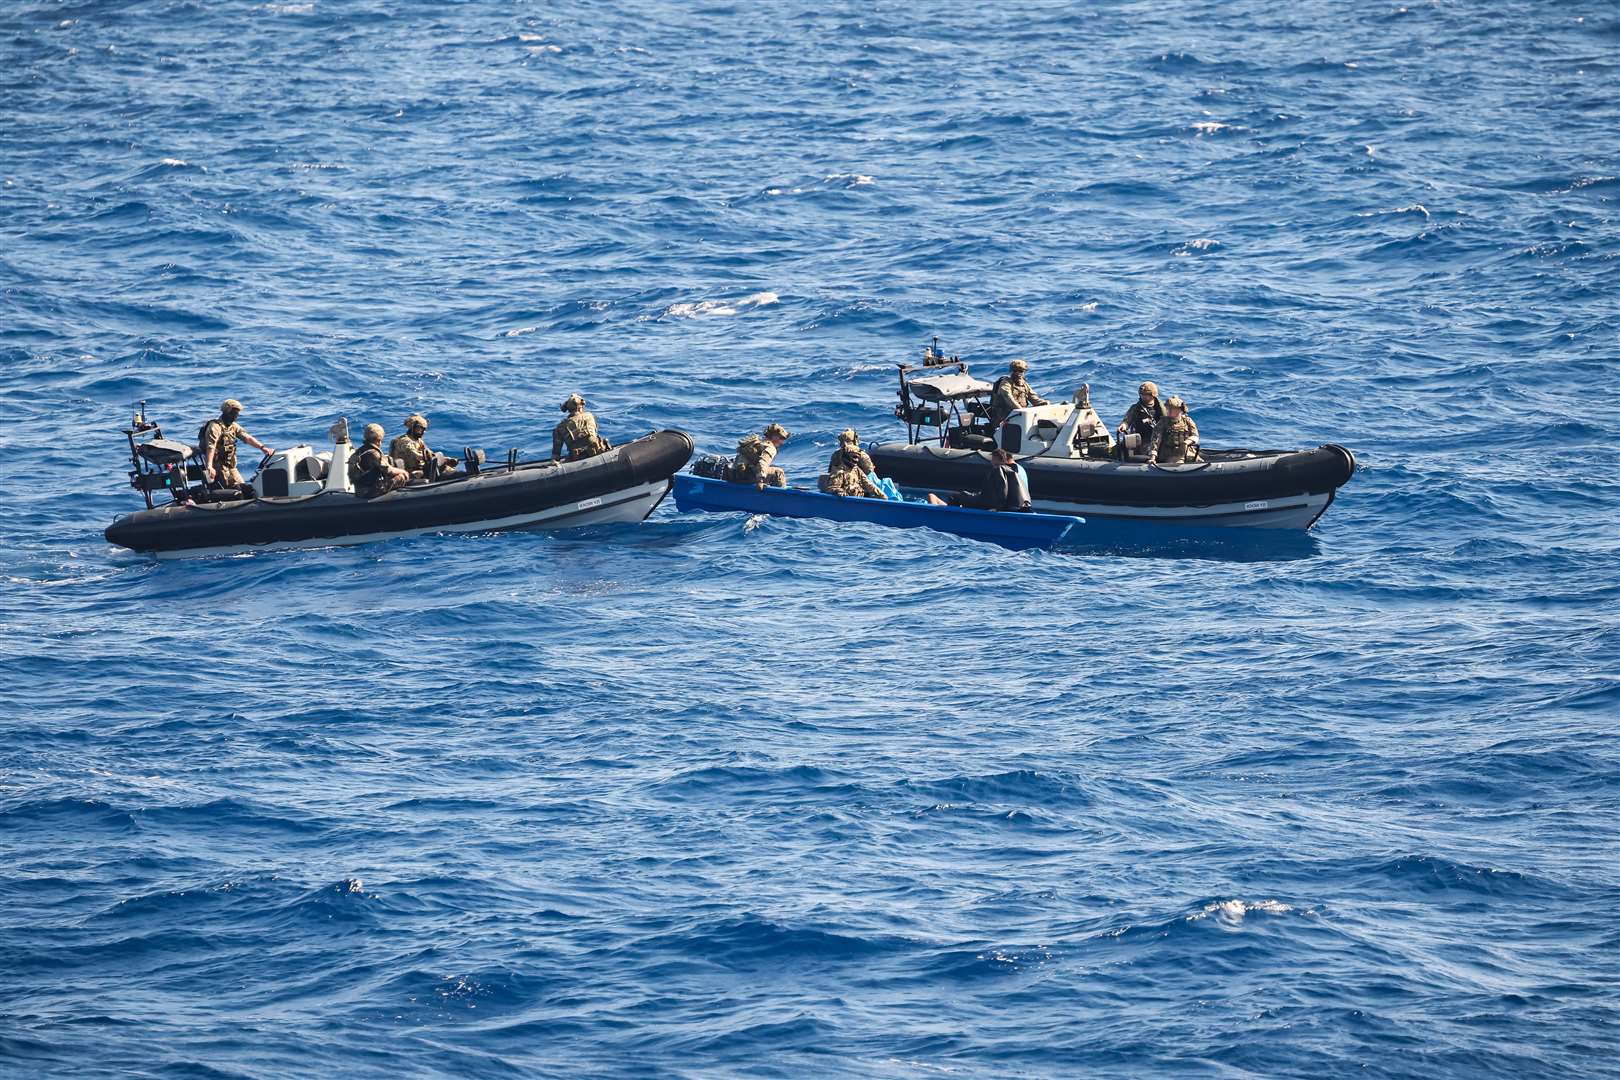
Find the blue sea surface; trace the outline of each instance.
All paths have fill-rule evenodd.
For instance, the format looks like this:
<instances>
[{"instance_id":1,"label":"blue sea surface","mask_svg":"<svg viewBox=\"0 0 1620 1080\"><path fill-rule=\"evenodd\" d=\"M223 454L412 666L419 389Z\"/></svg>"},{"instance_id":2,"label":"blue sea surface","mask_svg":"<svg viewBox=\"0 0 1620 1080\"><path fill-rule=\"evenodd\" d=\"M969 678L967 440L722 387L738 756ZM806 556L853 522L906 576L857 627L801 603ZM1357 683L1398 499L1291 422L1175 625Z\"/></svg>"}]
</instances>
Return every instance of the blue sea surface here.
<instances>
[{"instance_id":1,"label":"blue sea surface","mask_svg":"<svg viewBox=\"0 0 1620 1080\"><path fill-rule=\"evenodd\" d=\"M91 1077L1620 1077L1620 377L1620 15L1612 3L809 3L15 2L0 11L0 1075ZM388 425L425 411L435 447L546 452L562 398L581 390L614 441L673 426L715 452L772 419L794 430L781 463L811 483L843 427L893 439L895 368L935 336L987 376L1026 356L1036 389L1061 398L1085 382L1111 425L1146 377L1188 400L1208 446L1351 447L1362 467L1309 536L1164 551L1014 552L937 533L660 509L645 523L158 563L109 546L101 530L135 507L122 434L136 399L182 436L237 396L247 429L274 446L319 440L337 415Z\"/></svg>"}]
</instances>

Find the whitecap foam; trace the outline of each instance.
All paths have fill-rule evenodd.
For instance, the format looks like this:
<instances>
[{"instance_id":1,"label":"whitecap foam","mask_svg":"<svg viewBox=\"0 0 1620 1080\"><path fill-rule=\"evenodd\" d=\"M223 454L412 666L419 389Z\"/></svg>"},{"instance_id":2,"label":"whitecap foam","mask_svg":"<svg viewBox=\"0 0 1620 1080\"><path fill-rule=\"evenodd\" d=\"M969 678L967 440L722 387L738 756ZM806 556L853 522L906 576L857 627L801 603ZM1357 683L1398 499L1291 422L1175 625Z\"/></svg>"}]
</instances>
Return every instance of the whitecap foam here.
<instances>
[{"instance_id":1,"label":"whitecap foam","mask_svg":"<svg viewBox=\"0 0 1620 1080\"><path fill-rule=\"evenodd\" d=\"M1194 922L1213 916L1227 924L1241 923L1247 914L1256 913L1279 915L1291 912L1293 908L1274 899L1247 903L1239 898L1209 903L1202 910L1188 915L1185 921Z\"/></svg>"},{"instance_id":2,"label":"whitecap foam","mask_svg":"<svg viewBox=\"0 0 1620 1080\"><path fill-rule=\"evenodd\" d=\"M1204 121L1193 124L1193 129L1197 132L1199 137L1208 135L1212 135L1222 130L1227 129L1230 125L1214 121Z\"/></svg>"},{"instance_id":3,"label":"whitecap foam","mask_svg":"<svg viewBox=\"0 0 1620 1080\"><path fill-rule=\"evenodd\" d=\"M1098 309L1098 302L1092 301L1080 305L1079 311L1086 314L1095 313Z\"/></svg>"},{"instance_id":4,"label":"whitecap foam","mask_svg":"<svg viewBox=\"0 0 1620 1080\"><path fill-rule=\"evenodd\" d=\"M1197 252L1205 252L1220 246L1218 241L1212 238L1198 238L1185 242L1173 252L1177 256L1187 256Z\"/></svg>"},{"instance_id":5,"label":"whitecap foam","mask_svg":"<svg viewBox=\"0 0 1620 1080\"><path fill-rule=\"evenodd\" d=\"M500 336L509 338L521 336L537 331L539 326L526 326L504 331Z\"/></svg>"},{"instance_id":6,"label":"whitecap foam","mask_svg":"<svg viewBox=\"0 0 1620 1080\"><path fill-rule=\"evenodd\" d=\"M673 304L664 310L664 316L676 318L687 318L733 316L745 311L779 303L779 297L775 292L763 291L733 300L706 300Z\"/></svg>"},{"instance_id":7,"label":"whitecap foam","mask_svg":"<svg viewBox=\"0 0 1620 1080\"><path fill-rule=\"evenodd\" d=\"M856 173L840 173L825 176L822 182L828 184L841 183L847 187L867 186L876 182L872 176Z\"/></svg>"}]
</instances>

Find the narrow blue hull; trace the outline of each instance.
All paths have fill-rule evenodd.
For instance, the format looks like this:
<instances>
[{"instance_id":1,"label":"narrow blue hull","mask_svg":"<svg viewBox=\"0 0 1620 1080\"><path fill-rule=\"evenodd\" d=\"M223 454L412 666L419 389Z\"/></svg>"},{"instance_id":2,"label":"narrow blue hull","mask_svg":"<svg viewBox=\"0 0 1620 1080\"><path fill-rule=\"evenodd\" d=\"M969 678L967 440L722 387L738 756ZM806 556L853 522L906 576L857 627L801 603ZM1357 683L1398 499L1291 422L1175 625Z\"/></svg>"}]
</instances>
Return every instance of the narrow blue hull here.
<instances>
[{"instance_id":1,"label":"narrow blue hull","mask_svg":"<svg viewBox=\"0 0 1620 1080\"><path fill-rule=\"evenodd\" d=\"M898 528L926 528L1016 548L1048 547L1064 541L1079 532L1085 520L1069 515L1000 512L867 498L838 496L793 488L757 487L685 474L675 476L673 493L679 511L733 511L781 516L864 522Z\"/></svg>"}]
</instances>

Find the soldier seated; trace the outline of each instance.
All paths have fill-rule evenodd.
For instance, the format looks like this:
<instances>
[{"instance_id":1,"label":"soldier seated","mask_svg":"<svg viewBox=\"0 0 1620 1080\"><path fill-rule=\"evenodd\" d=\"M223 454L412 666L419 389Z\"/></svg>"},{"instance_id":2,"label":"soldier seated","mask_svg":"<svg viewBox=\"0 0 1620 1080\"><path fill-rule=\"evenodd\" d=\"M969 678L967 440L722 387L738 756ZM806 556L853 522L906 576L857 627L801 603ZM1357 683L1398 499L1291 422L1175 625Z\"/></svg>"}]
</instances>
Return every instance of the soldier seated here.
<instances>
[{"instance_id":1,"label":"soldier seated","mask_svg":"<svg viewBox=\"0 0 1620 1080\"><path fill-rule=\"evenodd\" d=\"M388 455L392 463L405 470L413 481L446 479L456 468L456 464L443 456L431 451L423 438L430 422L420 414L414 414L406 419L404 433L395 437L390 446Z\"/></svg>"},{"instance_id":2,"label":"soldier seated","mask_svg":"<svg viewBox=\"0 0 1620 1080\"><path fill-rule=\"evenodd\" d=\"M958 491L943 499L931 492L926 499L931 504L1001 511L1028 511L1032 507L1027 475L1010 452L997 447L990 455L991 466L983 486L978 492Z\"/></svg>"},{"instance_id":3,"label":"soldier seated","mask_svg":"<svg viewBox=\"0 0 1620 1080\"><path fill-rule=\"evenodd\" d=\"M385 432L382 426L376 423L365 426L363 447L349 460L348 475L356 494L366 498L373 498L404 486L410 481L410 474L390 462L381 445Z\"/></svg>"},{"instance_id":4,"label":"soldier seated","mask_svg":"<svg viewBox=\"0 0 1620 1080\"><path fill-rule=\"evenodd\" d=\"M561 405L562 411L567 415L553 430L551 461L561 460L564 447L568 450L567 460L575 461L606 453L612 445L598 434L597 424L593 415L585 409L585 399L577 393L569 396Z\"/></svg>"},{"instance_id":5,"label":"soldier seated","mask_svg":"<svg viewBox=\"0 0 1620 1080\"><path fill-rule=\"evenodd\" d=\"M1131 405L1118 427L1116 432L1122 457L1126 459L1139 459L1145 456L1154 426L1163 418L1164 408L1158 397L1158 389L1152 381L1140 384L1138 400Z\"/></svg>"},{"instance_id":6,"label":"soldier seated","mask_svg":"<svg viewBox=\"0 0 1620 1080\"><path fill-rule=\"evenodd\" d=\"M1166 403L1166 414L1154 427L1148 442L1147 464L1179 464L1199 461L1199 433L1196 424L1187 413L1181 397L1170 397Z\"/></svg>"},{"instance_id":7,"label":"soldier seated","mask_svg":"<svg viewBox=\"0 0 1620 1080\"><path fill-rule=\"evenodd\" d=\"M875 471L870 456L860 447L858 437L853 429L846 429L839 437L840 446L832 456L826 473L820 478L818 486L825 493L843 496L859 496L886 499L884 492L874 483L869 474Z\"/></svg>"},{"instance_id":8,"label":"soldier seated","mask_svg":"<svg viewBox=\"0 0 1620 1080\"><path fill-rule=\"evenodd\" d=\"M790 436L788 430L778 423L771 423L758 435L750 434L741 440L731 467L730 480L737 483L751 483L762 489L767 485L781 487L787 484L784 470L772 464L777 453Z\"/></svg>"}]
</instances>

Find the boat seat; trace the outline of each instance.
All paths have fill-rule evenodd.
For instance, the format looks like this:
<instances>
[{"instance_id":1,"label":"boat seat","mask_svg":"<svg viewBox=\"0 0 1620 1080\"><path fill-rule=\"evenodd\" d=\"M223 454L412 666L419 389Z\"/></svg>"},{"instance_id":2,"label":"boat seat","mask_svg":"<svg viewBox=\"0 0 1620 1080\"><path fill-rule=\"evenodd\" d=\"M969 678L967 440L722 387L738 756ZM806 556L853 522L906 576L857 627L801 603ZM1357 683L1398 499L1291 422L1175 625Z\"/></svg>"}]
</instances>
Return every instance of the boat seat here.
<instances>
[{"instance_id":1,"label":"boat seat","mask_svg":"<svg viewBox=\"0 0 1620 1080\"><path fill-rule=\"evenodd\" d=\"M136 452L142 460L162 469L172 468L194 457L198 452L197 447L176 440L166 439L154 439L136 445Z\"/></svg>"}]
</instances>

